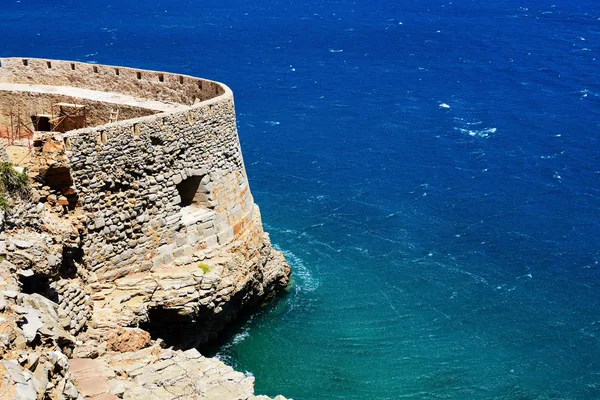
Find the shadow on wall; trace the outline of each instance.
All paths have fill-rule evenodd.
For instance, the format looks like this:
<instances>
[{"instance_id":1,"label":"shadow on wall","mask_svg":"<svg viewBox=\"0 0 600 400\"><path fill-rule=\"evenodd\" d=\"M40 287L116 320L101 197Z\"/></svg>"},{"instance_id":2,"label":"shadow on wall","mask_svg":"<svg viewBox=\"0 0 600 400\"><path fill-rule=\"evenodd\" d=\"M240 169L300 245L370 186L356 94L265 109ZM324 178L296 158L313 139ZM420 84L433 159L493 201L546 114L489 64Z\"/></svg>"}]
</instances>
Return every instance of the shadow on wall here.
<instances>
[{"instance_id":1,"label":"shadow on wall","mask_svg":"<svg viewBox=\"0 0 600 400\"><path fill-rule=\"evenodd\" d=\"M176 186L178 193L181 199L180 206L185 207L204 208L208 209L212 208L210 196L210 189L206 186L209 181L209 176L205 173L204 175L192 176L183 180L178 184Z\"/></svg>"}]
</instances>

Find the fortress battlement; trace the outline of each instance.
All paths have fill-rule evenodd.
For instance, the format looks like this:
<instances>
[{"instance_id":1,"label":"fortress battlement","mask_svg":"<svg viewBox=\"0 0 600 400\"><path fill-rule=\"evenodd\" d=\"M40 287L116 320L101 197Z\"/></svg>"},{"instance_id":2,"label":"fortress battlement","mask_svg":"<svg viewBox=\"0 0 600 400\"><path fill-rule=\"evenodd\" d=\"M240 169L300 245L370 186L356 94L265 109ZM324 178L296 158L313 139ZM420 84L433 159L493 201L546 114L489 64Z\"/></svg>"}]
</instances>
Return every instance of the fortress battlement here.
<instances>
[{"instance_id":1,"label":"fortress battlement","mask_svg":"<svg viewBox=\"0 0 600 400\"><path fill-rule=\"evenodd\" d=\"M200 249L211 249L231 243L249 228L262 232L247 180L237 134L232 91L227 86L213 81L182 75L128 68L43 59L1 58L0 87L2 111L0 129L15 129L15 121L19 120L21 133L32 131L33 155L28 167L42 202L61 203L72 211L80 210L89 216L83 250L91 272L102 282L163 265Z\"/></svg>"}]
</instances>

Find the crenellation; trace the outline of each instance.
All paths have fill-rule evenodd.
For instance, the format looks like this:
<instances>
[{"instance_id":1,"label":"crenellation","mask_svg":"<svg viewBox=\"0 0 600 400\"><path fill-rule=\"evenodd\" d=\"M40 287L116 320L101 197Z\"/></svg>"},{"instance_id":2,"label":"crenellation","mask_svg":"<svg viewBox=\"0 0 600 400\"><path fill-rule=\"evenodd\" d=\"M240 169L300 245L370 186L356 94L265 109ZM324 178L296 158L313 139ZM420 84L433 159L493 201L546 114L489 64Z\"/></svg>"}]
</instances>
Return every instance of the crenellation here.
<instances>
[{"instance_id":1,"label":"crenellation","mask_svg":"<svg viewBox=\"0 0 600 400\"><path fill-rule=\"evenodd\" d=\"M191 105L198 101L204 101L223 94L227 91L219 83L184 75L163 72L149 71L132 68L109 66L76 62L53 60L10 58L0 58L0 82L28 84L65 86L77 88L99 90L154 99L160 101ZM49 69L47 62L52 63ZM163 80L158 79L162 74Z\"/></svg>"}]
</instances>

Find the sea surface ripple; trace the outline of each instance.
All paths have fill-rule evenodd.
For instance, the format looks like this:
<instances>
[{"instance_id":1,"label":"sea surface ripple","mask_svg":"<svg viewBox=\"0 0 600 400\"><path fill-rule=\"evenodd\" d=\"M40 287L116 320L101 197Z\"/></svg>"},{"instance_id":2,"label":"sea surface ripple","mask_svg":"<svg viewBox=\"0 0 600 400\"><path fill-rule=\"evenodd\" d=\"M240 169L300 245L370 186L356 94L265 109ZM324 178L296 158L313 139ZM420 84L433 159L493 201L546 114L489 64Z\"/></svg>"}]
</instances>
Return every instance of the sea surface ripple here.
<instances>
[{"instance_id":1,"label":"sea surface ripple","mask_svg":"<svg viewBox=\"0 0 600 400\"><path fill-rule=\"evenodd\" d=\"M0 6L1 55L70 59L188 73L223 81L234 90L242 146L252 191L274 243L283 250L293 267L295 283L290 292L241 326L217 354L236 368L256 376L257 392L272 395L280 393L298 400L329 399L600 399L600 67L600 9L598 1L464 1L318 0L148 1L4 0Z\"/></svg>"}]
</instances>

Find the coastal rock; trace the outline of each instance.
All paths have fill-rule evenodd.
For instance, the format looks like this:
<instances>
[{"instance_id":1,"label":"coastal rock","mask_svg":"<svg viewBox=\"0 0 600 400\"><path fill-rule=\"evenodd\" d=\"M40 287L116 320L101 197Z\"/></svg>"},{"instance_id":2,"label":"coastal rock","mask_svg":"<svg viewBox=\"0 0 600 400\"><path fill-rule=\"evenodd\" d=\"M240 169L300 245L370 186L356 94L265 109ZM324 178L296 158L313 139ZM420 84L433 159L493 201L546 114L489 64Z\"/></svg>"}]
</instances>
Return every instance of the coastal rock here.
<instances>
[{"instance_id":1,"label":"coastal rock","mask_svg":"<svg viewBox=\"0 0 600 400\"><path fill-rule=\"evenodd\" d=\"M244 236L201 263L197 257L185 258L171 266L154 268L146 272L132 275L119 279L112 284L106 284L98 297L92 318L93 324L97 327L126 326L139 325L173 344L172 338L188 346L198 346L214 338L240 311L254 307L273 295L288 282L290 270L281 253L272 249L268 236L260 232L247 231L248 238ZM187 334L181 335L182 330Z\"/></svg>"},{"instance_id":2,"label":"coastal rock","mask_svg":"<svg viewBox=\"0 0 600 400\"><path fill-rule=\"evenodd\" d=\"M108 354L96 360L82 359L70 359L70 369L75 385L84 397L100 396L128 399L176 399L181 398L213 400L221 399L225 400L270 399L264 396L255 397L253 388L254 378L235 371L218 360L203 357L196 349L185 350L187 351L163 349L157 345L134 352ZM286 399L279 395L278 400Z\"/></svg>"},{"instance_id":3,"label":"coastal rock","mask_svg":"<svg viewBox=\"0 0 600 400\"><path fill-rule=\"evenodd\" d=\"M137 328L120 328L115 331L108 340L108 348L112 351L124 353L125 352L130 352L139 350L149 346L151 343L150 333Z\"/></svg>"}]
</instances>

